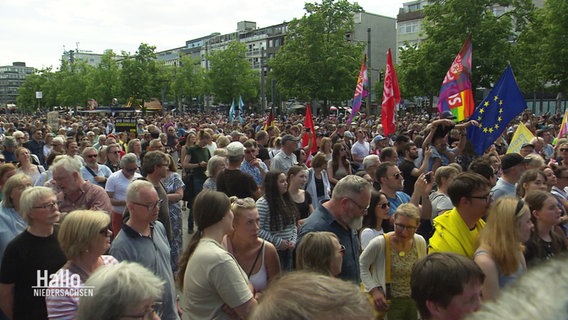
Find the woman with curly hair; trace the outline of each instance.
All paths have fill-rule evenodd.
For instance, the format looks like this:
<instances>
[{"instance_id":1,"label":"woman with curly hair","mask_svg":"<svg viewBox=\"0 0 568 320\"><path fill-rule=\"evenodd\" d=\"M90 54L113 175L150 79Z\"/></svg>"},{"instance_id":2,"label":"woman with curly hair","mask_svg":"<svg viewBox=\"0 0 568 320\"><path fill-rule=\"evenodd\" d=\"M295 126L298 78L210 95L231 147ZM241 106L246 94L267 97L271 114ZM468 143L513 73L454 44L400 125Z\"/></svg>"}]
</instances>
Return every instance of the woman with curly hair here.
<instances>
[{"instance_id":1,"label":"woman with curly hair","mask_svg":"<svg viewBox=\"0 0 568 320\"><path fill-rule=\"evenodd\" d=\"M334 186L339 180L347 175L351 174L351 167L350 163L347 158L347 151L345 145L342 143L337 143L333 145L332 160L328 162L328 166L327 170L328 176L330 183Z\"/></svg>"},{"instance_id":2,"label":"woman with curly hair","mask_svg":"<svg viewBox=\"0 0 568 320\"><path fill-rule=\"evenodd\" d=\"M282 271L288 271L292 269L293 257L293 252L297 238L297 232L296 221L298 217L298 210L288 191L288 184L286 175L281 171L277 171L271 170L266 174L263 186L264 188L264 195L258 199L256 203L260 217L260 223L259 236L264 239L270 242L277 248L280 259L281 267Z\"/></svg>"}]
</instances>

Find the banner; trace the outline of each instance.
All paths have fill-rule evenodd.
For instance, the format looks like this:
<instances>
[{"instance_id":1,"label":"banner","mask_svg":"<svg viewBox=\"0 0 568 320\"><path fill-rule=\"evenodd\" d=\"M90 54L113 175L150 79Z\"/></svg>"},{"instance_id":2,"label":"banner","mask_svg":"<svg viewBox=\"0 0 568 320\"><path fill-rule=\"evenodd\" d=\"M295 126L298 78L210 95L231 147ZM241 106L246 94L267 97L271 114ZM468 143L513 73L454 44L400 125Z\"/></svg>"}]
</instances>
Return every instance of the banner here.
<instances>
[{"instance_id":1,"label":"banner","mask_svg":"<svg viewBox=\"0 0 568 320\"><path fill-rule=\"evenodd\" d=\"M387 136L395 132L396 127L395 124L396 106L400 101L400 92L397 78L392 59L390 47L387 54L387 61L385 74L382 104L381 111L381 119L383 127L384 135Z\"/></svg>"},{"instance_id":2,"label":"banner","mask_svg":"<svg viewBox=\"0 0 568 320\"><path fill-rule=\"evenodd\" d=\"M347 125L350 125L353 118L356 116L360 109L362 103L362 99L368 96L368 77L366 61L366 55L365 53L358 78L353 100L352 109L349 117L347 120Z\"/></svg>"},{"instance_id":3,"label":"banner","mask_svg":"<svg viewBox=\"0 0 568 320\"><path fill-rule=\"evenodd\" d=\"M522 145L530 142L534 137L531 131L521 122L520 122L513 136L506 153L519 153Z\"/></svg>"}]
</instances>

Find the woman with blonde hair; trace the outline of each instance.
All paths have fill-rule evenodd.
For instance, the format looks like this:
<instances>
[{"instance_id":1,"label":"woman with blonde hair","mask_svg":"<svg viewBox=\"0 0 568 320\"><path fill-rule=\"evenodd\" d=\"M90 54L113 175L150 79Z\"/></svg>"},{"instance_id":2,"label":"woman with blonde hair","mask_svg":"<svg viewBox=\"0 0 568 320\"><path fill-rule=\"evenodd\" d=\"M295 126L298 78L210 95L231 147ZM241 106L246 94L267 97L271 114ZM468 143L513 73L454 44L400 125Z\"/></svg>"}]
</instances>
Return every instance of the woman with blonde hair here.
<instances>
[{"instance_id":1,"label":"woman with blonde hair","mask_svg":"<svg viewBox=\"0 0 568 320\"><path fill-rule=\"evenodd\" d=\"M337 236L331 232L321 231L323 232L310 232L304 235L301 242L296 251L296 266L297 270L310 271L334 277L338 277L341 272L342 268L343 257L345 253L345 247L339 243Z\"/></svg>"},{"instance_id":2,"label":"woman with blonde hair","mask_svg":"<svg viewBox=\"0 0 568 320\"><path fill-rule=\"evenodd\" d=\"M22 173L14 175L7 180L3 187L2 191L3 197L0 206L0 260L3 255L6 248L9 242L26 229L28 225L20 211L20 200L22 192L27 188L32 186L31 179L26 175ZM13 167L10 163L9 165Z\"/></svg>"},{"instance_id":3,"label":"woman with blonde hair","mask_svg":"<svg viewBox=\"0 0 568 320\"><path fill-rule=\"evenodd\" d=\"M524 200L511 197L501 197L489 208L487 223L479 237L479 246L474 255L474 261L484 272L485 278L482 288L482 297L484 301L494 300L501 289L521 276L526 270L526 263L523 253L524 249L523 244L529 239L533 226L530 216L530 211Z\"/></svg>"},{"instance_id":4,"label":"woman with blonde hair","mask_svg":"<svg viewBox=\"0 0 568 320\"><path fill-rule=\"evenodd\" d=\"M53 280L56 285L50 285L50 289L79 289L91 274L100 267L117 264L117 260L110 255L103 255L110 247L112 232L109 227L110 221L109 215L103 211L83 210L76 210L67 215L61 224L58 234L58 240L61 248L68 260L66 264L55 273ZM63 296L47 296L46 301L49 319L74 319L78 308L79 295L65 295ZM72 283L74 278L80 279L79 283Z\"/></svg>"},{"instance_id":5,"label":"woman with blonde hair","mask_svg":"<svg viewBox=\"0 0 568 320\"><path fill-rule=\"evenodd\" d=\"M233 225L233 231L225 237L224 244L229 252L233 255L241 267L246 273L255 293L263 291L271 281L277 277L280 273L280 261L275 247L270 243L258 237L259 223L259 216L254 199L250 198L240 199L236 197L231 197L231 210L234 214Z\"/></svg>"},{"instance_id":6,"label":"woman with blonde hair","mask_svg":"<svg viewBox=\"0 0 568 320\"><path fill-rule=\"evenodd\" d=\"M359 258L361 278L365 289L371 295L376 311L386 312L388 319L417 319L417 308L410 295L410 276L413 264L426 255L426 243L423 237L416 233L420 220L420 211L418 207L410 203L399 205L394 214L394 231L372 239Z\"/></svg>"},{"instance_id":7,"label":"woman with blonde hair","mask_svg":"<svg viewBox=\"0 0 568 320\"><path fill-rule=\"evenodd\" d=\"M24 147L18 147L16 151L16 157L19 162L17 172L24 173L29 176L34 185L41 175L45 170L44 166L32 164L30 151Z\"/></svg>"}]
</instances>

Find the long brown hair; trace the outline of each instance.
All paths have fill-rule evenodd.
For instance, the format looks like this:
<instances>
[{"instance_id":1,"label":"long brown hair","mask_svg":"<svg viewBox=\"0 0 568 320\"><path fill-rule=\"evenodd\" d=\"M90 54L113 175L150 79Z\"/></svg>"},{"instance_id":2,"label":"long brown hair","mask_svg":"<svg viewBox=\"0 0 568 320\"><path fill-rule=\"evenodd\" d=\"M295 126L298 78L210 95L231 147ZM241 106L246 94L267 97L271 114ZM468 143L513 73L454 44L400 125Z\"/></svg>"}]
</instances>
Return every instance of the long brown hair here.
<instances>
[{"instance_id":1,"label":"long brown hair","mask_svg":"<svg viewBox=\"0 0 568 320\"><path fill-rule=\"evenodd\" d=\"M177 278L180 290L183 290L183 282L189 259L195 251L202 237L202 233L204 229L218 223L230 209L231 202L225 193L205 189L197 195L194 201L192 212L198 229L193 235L183 254L180 258L178 264L179 266Z\"/></svg>"}]
</instances>

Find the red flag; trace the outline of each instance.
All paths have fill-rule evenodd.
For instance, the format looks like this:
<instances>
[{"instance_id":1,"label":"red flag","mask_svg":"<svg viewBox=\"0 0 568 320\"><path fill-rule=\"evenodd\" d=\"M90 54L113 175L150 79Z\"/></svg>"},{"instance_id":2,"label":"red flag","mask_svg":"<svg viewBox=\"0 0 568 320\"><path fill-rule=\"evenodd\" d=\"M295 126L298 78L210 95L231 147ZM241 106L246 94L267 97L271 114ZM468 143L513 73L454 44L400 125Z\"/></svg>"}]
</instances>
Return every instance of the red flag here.
<instances>
[{"instance_id":1,"label":"red flag","mask_svg":"<svg viewBox=\"0 0 568 320\"><path fill-rule=\"evenodd\" d=\"M268 116L265 124L263 130L267 130L269 126L273 126L274 124L274 115L271 109L269 116L268 114Z\"/></svg>"},{"instance_id":2,"label":"red flag","mask_svg":"<svg viewBox=\"0 0 568 320\"><path fill-rule=\"evenodd\" d=\"M393 65L390 47L387 56L387 60L384 83L382 106L381 116L384 134L389 135L395 132L395 107L400 101L400 92L396 73Z\"/></svg>"},{"instance_id":3,"label":"red flag","mask_svg":"<svg viewBox=\"0 0 568 320\"><path fill-rule=\"evenodd\" d=\"M306 108L306 112L304 122L304 127L305 129L309 128L309 129L312 134L312 146L310 152L312 154L316 153L318 148L317 149L317 144L314 124L311 111L311 107L309 103L307 103ZM307 132L304 132L302 136L302 145L303 147L309 145L309 136Z\"/></svg>"}]
</instances>

